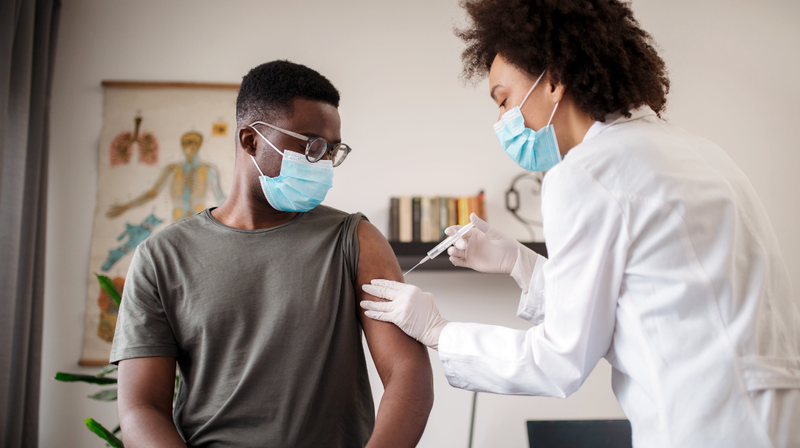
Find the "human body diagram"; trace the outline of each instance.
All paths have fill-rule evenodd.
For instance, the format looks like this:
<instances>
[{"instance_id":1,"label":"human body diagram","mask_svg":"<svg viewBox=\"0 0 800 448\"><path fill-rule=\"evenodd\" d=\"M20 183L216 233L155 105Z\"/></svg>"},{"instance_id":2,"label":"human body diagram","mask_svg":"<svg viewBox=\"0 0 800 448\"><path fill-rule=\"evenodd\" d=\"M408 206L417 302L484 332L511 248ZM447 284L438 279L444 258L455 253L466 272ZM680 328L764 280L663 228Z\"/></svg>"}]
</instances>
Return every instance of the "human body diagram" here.
<instances>
[{"instance_id":1,"label":"human body diagram","mask_svg":"<svg viewBox=\"0 0 800 448\"><path fill-rule=\"evenodd\" d=\"M203 141L203 136L199 132L189 131L181 137L181 146L185 157L184 161L166 166L153 187L129 202L111 206L106 213L107 218L116 218L128 210L142 205L154 199L170 178L169 190L173 208L172 213L173 223L200 212L206 208L205 199L210 188L217 204L223 203L227 197L222 190L217 169L212 165L199 160L198 153ZM148 237L163 220L151 214L140 225L125 224L126 228L117 241L127 240L118 247L111 250L100 270L109 271L116 262Z\"/></svg>"}]
</instances>

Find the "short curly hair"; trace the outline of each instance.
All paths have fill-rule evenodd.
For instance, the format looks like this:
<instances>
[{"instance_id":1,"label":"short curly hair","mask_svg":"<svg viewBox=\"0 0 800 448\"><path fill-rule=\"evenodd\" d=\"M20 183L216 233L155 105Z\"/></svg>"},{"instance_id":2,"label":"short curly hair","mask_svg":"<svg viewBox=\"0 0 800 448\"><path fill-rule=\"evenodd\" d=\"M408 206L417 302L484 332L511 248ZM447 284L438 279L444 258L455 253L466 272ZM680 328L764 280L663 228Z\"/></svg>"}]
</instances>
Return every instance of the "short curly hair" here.
<instances>
[{"instance_id":1,"label":"short curly hair","mask_svg":"<svg viewBox=\"0 0 800 448\"><path fill-rule=\"evenodd\" d=\"M236 106L237 120L237 126L241 127L254 121L263 120L271 121L280 116L292 114L292 100L297 97L306 99L319 101L339 107L340 95L338 91L329 80L319 73L311 68L284 60L276 60L259 65L252 69L244 76L238 93Z\"/></svg>"},{"instance_id":2,"label":"short curly hair","mask_svg":"<svg viewBox=\"0 0 800 448\"><path fill-rule=\"evenodd\" d=\"M468 45L462 54L464 79L474 81L487 76L496 55L501 54L508 62L536 77L546 70L554 83L564 84L578 106L595 120L603 121L608 113L619 112L630 118L630 111L645 104L659 115L665 110L670 84L665 64L656 51L656 44L650 35L640 28L629 5L617 0L461 0L461 6L466 10L470 24L454 32Z\"/></svg>"}]
</instances>

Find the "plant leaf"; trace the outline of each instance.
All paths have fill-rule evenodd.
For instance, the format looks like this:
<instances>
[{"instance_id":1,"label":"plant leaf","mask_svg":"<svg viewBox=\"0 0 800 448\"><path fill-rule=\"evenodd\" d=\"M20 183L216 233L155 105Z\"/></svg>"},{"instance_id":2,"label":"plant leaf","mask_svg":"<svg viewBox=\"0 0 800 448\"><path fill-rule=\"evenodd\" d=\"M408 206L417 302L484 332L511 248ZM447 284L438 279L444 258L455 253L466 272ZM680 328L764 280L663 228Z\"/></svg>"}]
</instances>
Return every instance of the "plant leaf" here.
<instances>
[{"instance_id":1,"label":"plant leaf","mask_svg":"<svg viewBox=\"0 0 800 448\"><path fill-rule=\"evenodd\" d=\"M118 379L114 378L110 378L98 377L90 375L73 374L61 372L57 372L54 378L55 380L65 382L84 382L88 383L104 385L109 384L116 384Z\"/></svg>"},{"instance_id":2,"label":"plant leaf","mask_svg":"<svg viewBox=\"0 0 800 448\"><path fill-rule=\"evenodd\" d=\"M121 432L121 427L118 425L112 432L113 434L117 434Z\"/></svg>"},{"instance_id":3,"label":"plant leaf","mask_svg":"<svg viewBox=\"0 0 800 448\"><path fill-rule=\"evenodd\" d=\"M102 368L101 372L99 372L96 376L99 378L105 377L107 375L117 371L118 370L118 366L111 364L112 365L107 365Z\"/></svg>"},{"instance_id":4,"label":"plant leaf","mask_svg":"<svg viewBox=\"0 0 800 448\"><path fill-rule=\"evenodd\" d=\"M117 400L117 389L106 389L108 390L103 390L89 396L89 398L94 400L108 402Z\"/></svg>"},{"instance_id":5,"label":"plant leaf","mask_svg":"<svg viewBox=\"0 0 800 448\"><path fill-rule=\"evenodd\" d=\"M105 290L116 304L119 308L121 301L121 296L119 292L109 277L101 275L95 273L96 277L97 277L101 287Z\"/></svg>"},{"instance_id":6,"label":"plant leaf","mask_svg":"<svg viewBox=\"0 0 800 448\"><path fill-rule=\"evenodd\" d=\"M116 448L124 448L122 441L118 438L111 432L106 429L102 425L91 418L84 419L84 421L88 429L103 439L113 447Z\"/></svg>"}]
</instances>

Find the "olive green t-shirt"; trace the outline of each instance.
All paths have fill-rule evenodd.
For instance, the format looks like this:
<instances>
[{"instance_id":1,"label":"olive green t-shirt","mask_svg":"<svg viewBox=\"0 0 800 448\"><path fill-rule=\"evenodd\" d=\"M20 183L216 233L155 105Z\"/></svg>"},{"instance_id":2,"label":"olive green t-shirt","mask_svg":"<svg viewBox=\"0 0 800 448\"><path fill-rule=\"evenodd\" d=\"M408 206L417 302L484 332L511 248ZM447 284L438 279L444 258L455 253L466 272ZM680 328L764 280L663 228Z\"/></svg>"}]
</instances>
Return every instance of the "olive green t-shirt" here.
<instances>
[{"instance_id":1,"label":"olive green t-shirt","mask_svg":"<svg viewBox=\"0 0 800 448\"><path fill-rule=\"evenodd\" d=\"M261 230L243 230L226 226L213 219L209 209L165 228L138 245L127 276L111 354L111 362L140 357L167 356L177 358L181 379L173 414L178 430L190 447L362 447L368 439L374 425L374 408L362 345L354 287L359 249L356 228L363 216L320 206L280 226Z\"/></svg>"}]
</instances>

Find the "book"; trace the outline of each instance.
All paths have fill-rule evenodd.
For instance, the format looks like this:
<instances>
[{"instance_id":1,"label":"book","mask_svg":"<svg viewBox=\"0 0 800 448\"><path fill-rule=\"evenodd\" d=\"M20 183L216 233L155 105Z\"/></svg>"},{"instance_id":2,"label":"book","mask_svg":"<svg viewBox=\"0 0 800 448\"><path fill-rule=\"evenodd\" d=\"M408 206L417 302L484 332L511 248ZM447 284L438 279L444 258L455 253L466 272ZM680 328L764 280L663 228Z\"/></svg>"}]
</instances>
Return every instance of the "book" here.
<instances>
[{"instance_id":1,"label":"book","mask_svg":"<svg viewBox=\"0 0 800 448\"><path fill-rule=\"evenodd\" d=\"M389 241L400 241L399 232L399 198L393 196L390 200L390 224Z\"/></svg>"},{"instance_id":2,"label":"book","mask_svg":"<svg viewBox=\"0 0 800 448\"><path fill-rule=\"evenodd\" d=\"M484 200L485 196L482 190L476 196L452 197L416 197L406 196L390 198L390 226L389 237L390 241L409 242L415 241L422 242L439 242L445 238L444 230L448 227L455 225L466 225L469 221L470 214L474 213L486 221L486 216Z\"/></svg>"},{"instance_id":3,"label":"book","mask_svg":"<svg viewBox=\"0 0 800 448\"><path fill-rule=\"evenodd\" d=\"M418 242L421 241L420 225L421 215L421 197L412 197L412 241Z\"/></svg>"},{"instance_id":4,"label":"book","mask_svg":"<svg viewBox=\"0 0 800 448\"><path fill-rule=\"evenodd\" d=\"M429 233L429 237L428 241L433 242L437 242L441 240L441 236L439 228L439 201L438 197L429 198L430 202L430 212Z\"/></svg>"},{"instance_id":5,"label":"book","mask_svg":"<svg viewBox=\"0 0 800 448\"><path fill-rule=\"evenodd\" d=\"M429 197L420 197L420 237L419 241L426 242L431 241L431 202Z\"/></svg>"},{"instance_id":6,"label":"book","mask_svg":"<svg viewBox=\"0 0 800 448\"><path fill-rule=\"evenodd\" d=\"M457 221L458 225L465 225L469 223L470 209L469 205L470 201L470 197L459 197L457 200Z\"/></svg>"},{"instance_id":7,"label":"book","mask_svg":"<svg viewBox=\"0 0 800 448\"><path fill-rule=\"evenodd\" d=\"M456 198L450 197L448 199L448 226L458 225L457 204Z\"/></svg>"},{"instance_id":8,"label":"book","mask_svg":"<svg viewBox=\"0 0 800 448\"><path fill-rule=\"evenodd\" d=\"M408 196L399 197L398 231L399 233L399 241L404 242L411 242L413 239L413 223L412 198Z\"/></svg>"},{"instance_id":9,"label":"book","mask_svg":"<svg viewBox=\"0 0 800 448\"><path fill-rule=\"evenodd\" d=\"M470 217L472 213L474 213L480 217L478 213L479 209L478 204L478 198L479 197L475 196L473 197L469 197L468 199L469 207L468 205L469 211L469 215L468 213L467 218L468 222L470 221Z\"/></svg>"},{"instance_id":10,"label":"book","mask_svg":"<svg viewBox=\"0 0 800 448\"><path fill-rule=\"evenodd\" d=\"M449 198L445 197L439 197L439 234L440 240L445 238L444 230L449 227L448 214L448 206Z\"/></svg>"},{"instance_id":11,"label":"book","mask_svg":"<svg viewBox=\"0 0 800 448\"><path fill-rule=\"evenodd\" d=\"M483 190L481 190L478 195L476 199L477 199L476 204L477 209L475 212L482 220L487 221L484 199L485 196Z\"/></svg>"}]
</instances>

